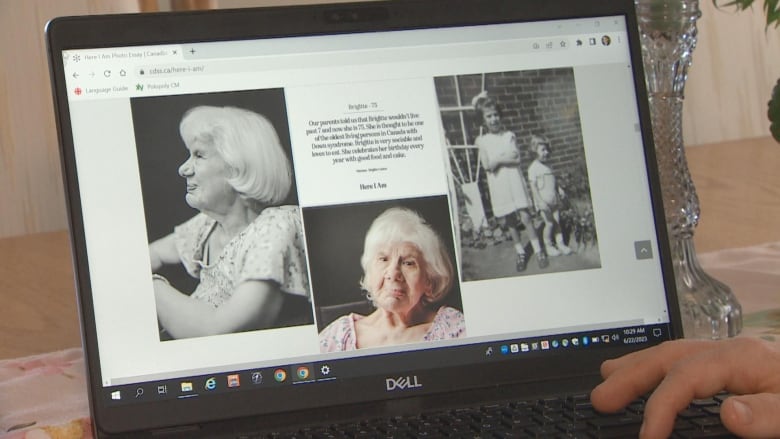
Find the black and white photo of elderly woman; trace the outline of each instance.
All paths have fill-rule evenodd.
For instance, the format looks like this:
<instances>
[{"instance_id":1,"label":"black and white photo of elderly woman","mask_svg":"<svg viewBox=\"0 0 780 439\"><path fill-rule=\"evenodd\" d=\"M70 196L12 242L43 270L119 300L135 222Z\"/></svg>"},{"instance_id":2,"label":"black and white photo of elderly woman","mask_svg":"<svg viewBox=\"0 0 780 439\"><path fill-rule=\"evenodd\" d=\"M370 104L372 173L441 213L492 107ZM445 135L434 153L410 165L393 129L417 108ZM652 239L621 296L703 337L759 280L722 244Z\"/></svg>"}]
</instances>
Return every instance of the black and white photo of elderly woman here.
<instances>
[{"instance_id":1,"label":"black and white photo of elderly woman","mask_svg":"<svg viewBox=\"0 0 780 439\"><path fill-rule=\"evenodd\" d=\"M187 338L268 328L275 326L288 295L308 297L309 289L299 208L292 205L281 205L290 190L292 178L291 166L272 124L263 116L252 111L231 107L199 106L187 111L180 122L179 131L190 157L178 167L178 174L185 180L187 204L200 212L184 223L174 227L173 232L149 244L152 272L157 272L164 264L183 264L189 274L200 281L192 294L181 293L163 277L155 274L153 282L158 321L171 338Z\"/></svg>"},{"instance_id":2,"label":"black and white photo of elderly woman","mask_svg":"<svg viewBox=\"0 0 780 439\"><path fill-rule=\"evenodd\" d=\"M463 315L459 310L441 304L452 288L455 276L453 265L441 239L419 214L407 208L392 207L380 214L372 223L365 237L361 264L364 275L359 283L376 310L365 316L355 313L339 317L320 332L320 350L324 352L341 351L382 346L465 337L465 323Z\"/></svg>"}]
</instances>

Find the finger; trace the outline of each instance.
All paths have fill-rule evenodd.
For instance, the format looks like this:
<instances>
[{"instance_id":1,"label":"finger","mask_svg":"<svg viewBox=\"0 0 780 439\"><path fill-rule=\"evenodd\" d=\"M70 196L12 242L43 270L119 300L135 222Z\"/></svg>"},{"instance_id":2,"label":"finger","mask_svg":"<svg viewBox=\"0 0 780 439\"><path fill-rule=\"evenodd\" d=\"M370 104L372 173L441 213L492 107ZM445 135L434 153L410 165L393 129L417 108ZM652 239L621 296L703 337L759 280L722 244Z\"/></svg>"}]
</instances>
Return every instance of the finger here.
<instances>
[{"instance_id":1,"label":"finger","mask_svg":"<svg viewBox=\"0 0 780 439\"><path fill-rule=\"evenodd\" d=\"M601 367L601 373L604 378L608 378L614 372L621 369L632 368L638 366L644 366L652 368L661 367L666 370L673 364L681 358L714 347L711 341L681 339L673 341L665 342L659 345L628 354L618 358L605 361Z\"/></svg>"},{"instance_id":2,"label":"finger","mask_svg":"<svg viewBox=\"0 0 780 439\"><path fill-rule=\"evenodd\" d=\"M684 360L677 364L666 376L653 392L645 406L643 423L640 438L653 438L668 437L671 433L678 413L686 408L693 399L710 396L723 389L723 379L717 378L698 361L690 361ZM708 375L703 382L697 381L697 371L702 375Z\"/></svg>"},{"instance_id":3,"label":"finger","mask_svg":"<svg viewBox=\"0 0 780 439\"><path fill-rule=\"evenodd\" d=\"M596 408L601 411L612 412L619 410L638 397L647 393L658 385L667 373L682 357L712 348L711 342L701 341L682 340L673 342L668 342L645 350L632 353L614 360L608 360L602 364L601 371L606 380L595 388L591 394L591 400Z\"/></svg>"},{"instance_id":4,"label":"finger","mask_svg":"<svg viewBox=\"0 0 780 439\"><path fill-rule=\"evenodd\" d=\"M740 437L763 438L777 437L778 432L780 432L780 394L770 393L736 396L726 399L721 406L721 418L725 427Z\"/></svg>"},{"instance_id":5,"label":"finger","mask_svg":"<svg viewBox=\"0 0 780 439\"><path fill-rule=\"evenodd\" d=\"M756 357L760 358L766 350L758 349L764 347L758 341L747 339L733 339L714 343L711 348L686 357L674 364L648 400L646 405L642 437L667 437L671 432L677 413L686 408L692 399L709 397L725 389L737 393L753 393L764 390L767 383L754 378L759 377L776 376L775 371L765 370ZM773 383L769 388L776 389ZM752 373L744 373L747 369Z\"/></svg>"}]
</instances>

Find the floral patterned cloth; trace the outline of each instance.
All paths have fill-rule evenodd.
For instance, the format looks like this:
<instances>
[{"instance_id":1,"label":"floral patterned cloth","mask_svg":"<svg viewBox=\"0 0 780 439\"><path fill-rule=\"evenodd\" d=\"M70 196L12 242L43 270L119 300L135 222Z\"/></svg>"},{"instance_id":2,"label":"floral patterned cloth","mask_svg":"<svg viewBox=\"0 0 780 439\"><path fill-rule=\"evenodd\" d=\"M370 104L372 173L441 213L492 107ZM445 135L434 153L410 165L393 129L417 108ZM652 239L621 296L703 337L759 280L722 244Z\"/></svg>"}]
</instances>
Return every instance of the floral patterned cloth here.
<instances>
[{"instance_id":1,"label":"floral patterned cloth","mask_svg":"<svg viewBox=\"0 0 780 439\"><path fill-rule=\"evenodd\" d=\"M327 352L355 350L357 341L355 334L355 322L366 316L352 313L345 316L340 317L327 326L320 334L320 352ZM423 341L451 339L465 337L466 331L464 317L460 311L450 307L442 306L437 312L429 330L423 337Z\"/></svg>"},{"instance_id":2,"label":"floral patterned cloth","mask_svg":"<svg viewBox=\"0 0 780 439\"><path fill-rule=\"evenodd\" d=\"M216 308L230 298L237 285L248 280L269 280L279 284L282 292L309 297L309 284L306 267L302 228L298 206L266 207L249 226L227 244L220 255L207 255L207 240L217 222L204 214L199 214L174 229L176 246L183 264L189 273L200 281L192 297L209 303Z\"/></svg>"},{"instance_id":3,"label":"floral patterned cloth","mask_svg":"<svg viewBox=\"0 0 780 439\"><path fill-rule=\"evenodd\" d=\"M0 439L92 439L88 407L83 356L81 349L75 348L17 359L0 360ZM743 306L745 324L743 334L776 340L780 338L780 242L751 247L726 250L700 255L700 262L710 274L731 286Z\"/></svg>"},{"instance_id":4,"label":"floral patterned cloth","mask_svg":"<svg viewBox=\"0 0 780 439\"><path fill-rule=\"evenodd\" d=\"M65 350L23 358L7 360L0 360L0 439L92 439L86 390L83 351L79 348Z\"/></svg>"}]
</instances>

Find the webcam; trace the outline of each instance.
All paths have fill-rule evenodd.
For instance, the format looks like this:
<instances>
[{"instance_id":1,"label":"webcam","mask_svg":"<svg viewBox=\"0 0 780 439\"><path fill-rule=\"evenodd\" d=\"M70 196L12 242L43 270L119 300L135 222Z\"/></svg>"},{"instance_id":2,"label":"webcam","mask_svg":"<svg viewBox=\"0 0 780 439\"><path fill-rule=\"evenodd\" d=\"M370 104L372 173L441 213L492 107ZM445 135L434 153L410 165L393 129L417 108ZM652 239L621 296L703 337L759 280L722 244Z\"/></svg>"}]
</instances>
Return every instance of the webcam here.
<instances>
[{"instance_id":1,"label":"webcam","mask_svg":"<svg viewBox=\"0 0 780 439\"><path fill-rule=\"evenodd\" d=\"M385 7L377 6L371 6L367 7L348 8L328 10L324 11L324 21L332 23L353 23L379 21L388 19L389 13Z\"/></svg>"}]
</instances>

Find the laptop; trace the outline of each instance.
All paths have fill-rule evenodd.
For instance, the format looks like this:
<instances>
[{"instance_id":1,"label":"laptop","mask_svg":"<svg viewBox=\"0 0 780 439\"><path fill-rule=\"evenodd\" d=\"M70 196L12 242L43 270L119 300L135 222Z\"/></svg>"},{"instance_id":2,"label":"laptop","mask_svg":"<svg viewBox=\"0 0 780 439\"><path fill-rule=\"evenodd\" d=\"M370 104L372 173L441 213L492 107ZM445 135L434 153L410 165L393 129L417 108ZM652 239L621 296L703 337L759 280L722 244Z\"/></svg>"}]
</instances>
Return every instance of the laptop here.
<instances>
[{"instance_id":1,"label":"laptop","mask_svg":"<svg viewBox=\"0 0 780 439\"><path fill-rule=\"evenodd\" d=\"M598 381L601 361L682 336L655 161L635 13L630 0L520 2L512 0L403 0L212 11L68 17L53 19L46 28L67 201L92 417L96 437L246 437L277 431L299 436L482 436L496 421L485 407L500 410L559 397L578 406ZM440 413L455 414L456 421L431 425ZM383 428L368 430L369 418L384 420ZM394 430L404 418L413 420L411 430ZM464 410L480 405L479 417Z\"/></svg>"}]
</instances>

